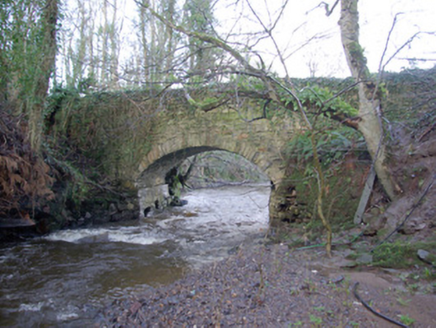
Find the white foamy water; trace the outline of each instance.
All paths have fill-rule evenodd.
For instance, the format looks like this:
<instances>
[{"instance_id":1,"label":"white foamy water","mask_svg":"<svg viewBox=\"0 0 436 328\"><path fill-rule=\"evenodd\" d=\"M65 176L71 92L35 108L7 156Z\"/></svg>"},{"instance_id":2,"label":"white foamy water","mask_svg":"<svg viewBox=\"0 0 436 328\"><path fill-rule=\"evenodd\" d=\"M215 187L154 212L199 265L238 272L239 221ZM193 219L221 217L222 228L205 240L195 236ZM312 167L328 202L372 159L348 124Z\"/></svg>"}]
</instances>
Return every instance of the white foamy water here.
<instances>
[{"instance_id":1,"label":"white foamy water","mask_svg":"<svg viewBox=\"0 0 436 328\"><path fill-rule=\"evenodd\" d=\"M18 311L22 312L26 311L35 312L40 311L43 306L44 306L44 302L39 302L35 304L20 304Z\"/></svg>"},{"instance_id":2,"label":"white foamy water","mask_svg":"<svg viewBox=\"0 0 436 328\"><path fill-rule=\"evenodd\" d=\"M77 319L79 316L78 312L80 312L80 311L77 307L71 306L70 305L68 306L56 315L57 320L61 322L69 321Z\"/></svg>"},{"instance_id":3,"label":"white foamy water","mask_svg":"<svg viewBox=\"0 0 436 328\"><path fill-rule=\"evenodd\" d=\"M270 185L256 185L252 186L238 186L196 190L185 194L181 197L189 202L186 206L173 208L171 218L159 221L156 224L165 231L169 231L175 236L175 240L179 245L183 258L190 263L193 267L198 268L205 264L225 258L230 250L242 244L259 238L267 231L269 219L268 205L269 201Z\"/></svg>"},{"instance_id":4,"label":"white foamy water","mask_svg":"<svg viewBox=\"0 0 436 328\"><path fill-rule=\"evenodd\" d=\"M196 190L183 194L183 199L189 201L186 206L168 209L165 215L157 215L153 218L145 218L138 225L107 228L103 227L58 231L43 238L52 241L64 241L74 243L89 243L118 242L142 245L158 244L170 240L174 241L183 249L193 249L192 244L207 243L214 252L221 247L234 246L243 241L248 236L264 232L268 225L268 205L269 185L258 185L254 186L243 186ZM204 252L204 248L195 250Z\"/></svg>"},{"instance_id":5,"label":"white foamy water","mask_svg":"<svg viewBox=\"0 0 436 328\"><path fill-rule=\"evenodd\" d=\"M158 232L149 231L136 226L134 227L119 227L115 229L99 228L57 231L43 238L52 241L63 241L75 243L120 242L143 245L147 245L161 243L169 239L169 236L166 237L160 236Z\"/></svg>"}]
</instances>

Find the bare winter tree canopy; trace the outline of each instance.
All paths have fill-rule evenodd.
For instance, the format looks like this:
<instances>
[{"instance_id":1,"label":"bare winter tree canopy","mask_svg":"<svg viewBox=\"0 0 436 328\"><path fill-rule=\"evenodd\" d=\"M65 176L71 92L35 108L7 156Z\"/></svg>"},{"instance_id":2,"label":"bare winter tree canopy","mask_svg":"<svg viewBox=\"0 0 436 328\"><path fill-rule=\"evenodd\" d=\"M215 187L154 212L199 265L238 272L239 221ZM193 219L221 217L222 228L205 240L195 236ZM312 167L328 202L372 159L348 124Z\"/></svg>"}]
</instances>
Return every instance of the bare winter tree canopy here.
<instances>
[{"instance_id":1,"label":"bare winter tree canopy","mask_svg":"<svg viewBox=\"0 0 436 328\"><path fill-rule=\"evenodd\" d=\"M183 77L193 83L193 75L206 76L210 65L215 71L217 66L226 67L230 58L211 45L199 43L192 38L169 28L146 10L145 4L176 26L220 38L237 50L255 67L263 67L282 76L300 77L309 76L348 76L349 72L342 48L339 28L340 8L337 1L322 2L317 0L300 2L290 1L233 0L209 1L188 0L180 1L173 0L151 1L134 0L96 1L68 0L65 4L65 17L60 33L61 49L58 59L58 78L77 85L79 80L93 80L95 85L112 88L149 83L173 82ZM435 58L431 46L435 31L429 18L435 9L424 1L385 1L381 4L372 0L359 3L360 25L360 38L368 63L369 70L375 72L381 67L387 70L397 70L403 67L431 67Z\"/></svg>"}]
</instances>

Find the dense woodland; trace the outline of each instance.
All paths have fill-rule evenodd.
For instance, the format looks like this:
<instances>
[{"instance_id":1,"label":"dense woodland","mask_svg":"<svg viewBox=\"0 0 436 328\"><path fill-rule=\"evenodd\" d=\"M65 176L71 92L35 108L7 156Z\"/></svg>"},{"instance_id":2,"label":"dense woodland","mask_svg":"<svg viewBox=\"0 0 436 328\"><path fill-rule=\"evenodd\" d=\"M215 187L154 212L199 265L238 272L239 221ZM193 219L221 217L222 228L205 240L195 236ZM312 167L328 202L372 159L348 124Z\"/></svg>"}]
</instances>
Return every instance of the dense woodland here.
<instances>
[{"instance_id":1,"label":"dense woodland","mask_svg":"<svg viewBox=\"0 0 436 328\"><path fill-rule=\"evenodd\" d=\"M332 179L339 174L336 170L347 168L352 169L364 158L366 165L359 176L361 194L354 195L358 217L372 206L380 207L391 227L400 226L405 214L418 207L428 230L434 213L435 193L430 191L434 182L435 144L435 70L409 70L397 75L384 73L384 68L392 58L384 58L379 72L371 73L368 68L363 45L359 41L359 12L357 0L330 1L319 6L329 17L334 11L340 13L339 26L344 54L352 77L347 79L292 79L292 68L286 65L287 52L279 47L274 32L278 22L285 19L284 14L292 1L282 0L267 21L250 1L235 1L233 9L249 15L258 28L251 35L237 32L227 35L220 34L219 22L214 14L215 0L190 0L134 1L134 8L129 8L136 16L129 39L122 38L123 4L120 0L107 1L5 0L0 5L0 132L2 144L0 151L0 216L9 219L29 219L45 222L41 232L65 226L65 221L56 214L63 206L79 213L96 198L126 197L123 188L109 179L101 165L104 160L81 148L78 139L66 124L55 124L55 113L62 109L76 110L69 102L84 96L97 97L100 93L126 94L127 90L147 89L160 96L171 89L179 88L194 107L207 111L231 98L243 108L246 99L257 101L264 114L258 119L269 119L284 112L298 117L306 132L289 141L289 178L282 190L298 189L303 195L307 183L311 184L310 217L321 222L326 235L328 254L332 237L331 212L339 213L345 206L335 208L337 195L332 195ZM283 73L276 73L255 46L262 39L268 39ZM435 32L422 31L411 36L409 40L398 48L396 55L405 47L412 47L414 39L423 34L431 35ZM194 99L190 96L205 89L214 93L213 99ZM389 88L395 89L400 85L404 88L396 100L389 97ZM128 54L122 52L126 45L136 50ZM118 113L114 111L108 119L117 120ZM290 221L289 216L284 215L285 223Z\"/></svg>"}]
</instances>

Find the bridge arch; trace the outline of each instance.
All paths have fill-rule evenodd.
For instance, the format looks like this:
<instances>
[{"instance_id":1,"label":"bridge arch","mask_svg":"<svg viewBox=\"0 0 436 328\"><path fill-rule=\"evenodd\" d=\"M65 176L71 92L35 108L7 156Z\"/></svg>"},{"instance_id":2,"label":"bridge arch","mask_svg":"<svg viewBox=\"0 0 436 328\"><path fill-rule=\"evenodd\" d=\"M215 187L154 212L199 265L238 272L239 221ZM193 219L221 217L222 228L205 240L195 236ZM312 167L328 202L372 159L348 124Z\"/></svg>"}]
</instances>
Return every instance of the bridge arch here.
<instances>
[{"instance_id":1,"label":"bridge arch","mask_svg":"<svg viewBox=\"0 0 436 328\"><path fill-rule=\"evenodd\" d=\"M155 132L151 149L142 160L137 171L136 185L139 191L140 207L142 216L144 209L153 208L158 204L162 204L168 196L168 187L165 183L165 176L172 168L178 166L189 157L203 152L216 150L227 151L240 155L260 168L269 178L274 185L279 185L284 177L285 173L285 164L282 154L293 130L289 125L293 123L284 118L280 121L260 120L249 122L234 117L234 113L221 109L217 111L206 113L197 113L192 117L161 121ZM271 207L275 203L274 198L275 194L273 190L270 196L270 218L275 211Z\"/></svg>"}]
</instances>

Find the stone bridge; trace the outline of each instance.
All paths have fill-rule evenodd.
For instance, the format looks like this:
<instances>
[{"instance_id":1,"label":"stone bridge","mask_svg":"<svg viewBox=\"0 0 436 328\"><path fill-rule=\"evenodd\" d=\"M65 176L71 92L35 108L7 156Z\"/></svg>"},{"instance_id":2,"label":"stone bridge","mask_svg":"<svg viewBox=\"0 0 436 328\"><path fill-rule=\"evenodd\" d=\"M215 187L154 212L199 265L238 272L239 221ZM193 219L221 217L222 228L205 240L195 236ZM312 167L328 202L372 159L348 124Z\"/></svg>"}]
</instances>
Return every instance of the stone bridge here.
<instances>
[{"instance_id":1,"label":"stone bridge","mask_svg":"<svg viewBox=\"0 0 436 328\"><path fill-rule=\"evenodd\" d=\"M237 94L220 103L220 90L218 86L216 91L210 89L193 91L188 98L185 90L179 89L154 90L150 89L90 93L85 97L72 96L64 99L57 106L49 118L51 131L61 131L67 139L93 159L105 176L140 193L141 203L141 212L148 207L154 207L158 204L163 204L168 194L168 187L165 183L165 176L171 169L181 164L186 158L205 151L222 150L239 154L259 167L277 188L273 188L270 197L270 221L280 217L280 209L284 195L280 191L281 182L285 177L285 155L288 141L301 129L297 120L278 108L266 108L269 103L262 99L252 99L249 95ZM426 99L433 86L431 77L435 74L434 69L427 71L418 71L387 75L386 83L389 93L382 103L386 113L394 113L399 108L414 108L418 99ZM309 82L316 85L328 86L334 90L343 90L344 80L321 78L309 81L305 80L297 81L303 87ZM348 101L356 106L357 93L355 91L346 94ZM203 107L215 99L216 108ZM256 119L267 115L269 119Z\"/></svg>"},{"instance_id":2,"label":"stone bridge","mask_svg":"<svg viewBox=\"0 0 436 328\"><path fill-rule=\"evenodd\" d=\"M284 158L286 146L293 134L299 129L297 120L287 115L284 111L266 108L265 100L241 99L230 97L210 111L197 104L216 98L216 94L201 92L191 95L197 102L193 104L183 90L170 90L152 93L149 89L127 92L94 93L82 98L67 99L61 107L63 111L56 113L55 123L60 127L68 126L66 133L70 142L78 144L78 148L95 158L102 172L114 180L139 192L141 214L148 208L165 205L165 201L168 197L168 187L165 183L165 177L171 169L178 166L188 157L207 151L220 150L238 154L259 167L269 178L274 186L279 186L284 177L286 162ZM273 219L277 202L276 189L272 188L270 199L270 219ZM269 119L259 119L267 114Z\"/></svg>"},{"instance_id":3,"label":"stone bridge","mask_svg":"<svg viewBox=\"0 0 436 328\"><path fill-rule=\"evenodd\" d=\"M186 107L166 108L160 111L154 122L152 148L143 158L138 166L135 178L136 186L139 190L141 215L145 209L159 207L168 199L168 187L165 183L165 176L173 167L177 167L188 157L207 151L219 150L232 152L240 155L260 168L269 178L273 186L279 186L285 174L285 162L283 155L287 143L297 128L297 123L285 115L268 119L253 120L253 116L262 112L261 106L252 109L251 113L242 113L230 104L226 104L207 112L196 108L187 109ZM275 211L275 188L273 187L270 198L270 216L273 220Z\"/></svg>"}]
</instances>

